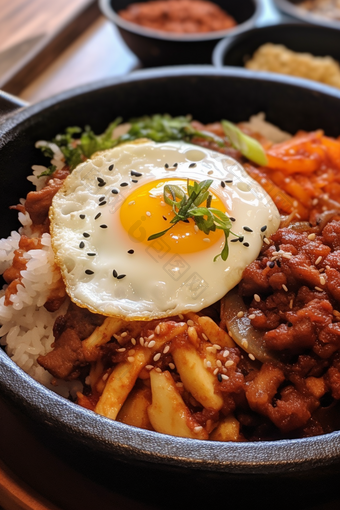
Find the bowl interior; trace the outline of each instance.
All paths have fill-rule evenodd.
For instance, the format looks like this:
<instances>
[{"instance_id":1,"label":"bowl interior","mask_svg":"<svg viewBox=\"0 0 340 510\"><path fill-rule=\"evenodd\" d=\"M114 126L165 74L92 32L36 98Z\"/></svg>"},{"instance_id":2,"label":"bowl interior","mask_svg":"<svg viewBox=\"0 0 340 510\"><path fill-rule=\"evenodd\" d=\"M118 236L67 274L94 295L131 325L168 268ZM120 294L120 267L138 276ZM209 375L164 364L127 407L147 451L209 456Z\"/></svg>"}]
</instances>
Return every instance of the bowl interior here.
<instances>
[{"instance_id":1,"label":"bowl interior","mask_svg":"<svg viewBox=\"0 0 340 510\"><path fill-rule=\"evenodd\" d=\"M301 52L308 52L315 56L330 56L340 62L340 31L326 27L292 23L293 24L286 24L269 26L258 28L242 33L235 37L222 40L216 47L213 54L213 61L216 66L244 66L258 48L265 43L282 44L292 51Z\"/></svg>"},{"instance_id":2,"label":"bowl interior","mask_svg":"<svg viewBox=\"0 0 340 510\"><path fill-rule=\"evenodd\" d=\"M258 75L241 69L217 70L211 66L193 67L186 66L136 72L123 78L70 91L18 112L0 126L0 175L3 183L0 189L2 221L0 227L0 237L8 235L12 229L17 228L16 212L8 209L14 203L30 189L25 178L30 172L31 165L40 163L40 152L33 147L38 139L49 139L68 126L84 126L90 124L95 132L101 133L111 120L119 116L127 119L145 114L168 112L173 115L189 114L205 123L225 118L235 122L247 119L253 114L264 111L269 121L292 133L299 129L314 130L322 127L329 136L339 136L340 92L311 82L267 74ZM101 454L110 459L118 458L133 463L142 461L167 468L186 468L226 474L231 473L258 474L302 471L334 462L340 454L340 432L301 440L255 443L223 443L188 440L136 429L110 420L86 410L47 390L24 373L0 350L0 389L2 394L54 436L67 439L95 456Z\"/></svg>"},{"instance_id":3,"label":"bowl interior","mask_svg":"<svg viewBox=\"0 0 340 510\"><path fill-rule=\"evenodd\" d=\"M308 23L324 26L332 27L336 29L340 29L340 20L333 19L321 16L305 9L299 5L303 0L273 0L274 3L280 11L292 17Z\"/></svg>"}]
</instances>

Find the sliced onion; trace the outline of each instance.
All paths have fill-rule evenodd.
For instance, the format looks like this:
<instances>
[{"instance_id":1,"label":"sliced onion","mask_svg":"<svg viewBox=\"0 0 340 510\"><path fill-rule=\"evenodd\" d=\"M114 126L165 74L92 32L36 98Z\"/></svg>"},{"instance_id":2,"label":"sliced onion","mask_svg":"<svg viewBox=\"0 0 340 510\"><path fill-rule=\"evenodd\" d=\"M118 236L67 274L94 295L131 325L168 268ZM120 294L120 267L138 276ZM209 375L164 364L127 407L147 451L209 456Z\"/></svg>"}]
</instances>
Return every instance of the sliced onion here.
<instances>
[{"instance_id":1,"label":"sliced onion","mask_svg":"<svg viewBox=\"0 0 340 510\"><path fill-rule=\"evenodd\" d=\"M267 348L264 340L263 333L252 326L248 314L247 308L243 300L238 294L237 290L233 288L222 300L221 317L222 321L226 324L229 334L238 346L242 348L246 352L253 355L256 359L262 362L270 362L276 365L281 365L278 355Z\"/></svg>"}]
</instances>

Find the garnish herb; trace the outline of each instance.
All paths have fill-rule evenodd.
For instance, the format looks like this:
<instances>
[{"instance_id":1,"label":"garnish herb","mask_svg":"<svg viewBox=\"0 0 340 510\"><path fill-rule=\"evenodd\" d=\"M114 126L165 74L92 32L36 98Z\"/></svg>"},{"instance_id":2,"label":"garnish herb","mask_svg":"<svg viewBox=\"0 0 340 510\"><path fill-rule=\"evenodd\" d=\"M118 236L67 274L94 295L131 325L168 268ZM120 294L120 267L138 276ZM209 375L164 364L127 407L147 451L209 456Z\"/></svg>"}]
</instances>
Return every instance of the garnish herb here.
<instances>
[{"instance_id":1,"label":"garnish herb","mask_svg":"<svg viewBox=\"0 0 340 510\"><path fill-rule=\"evenodd\" d=\"M239 237L231 231L232 222L228 216L218 209L211 207L212 196L208 190L214 180L205 180L199 183L195 182L191 185L187 179L187 193L184 192L182 188L176 185L165 185L163 191L164 201L171 206L175 215L170 222L171 226L164 230L149 236L148 241L156 239L162 236L172 228L180 221L188 221L189 218L193 219L198 228L206 234L217 229L223 230L225 237L225 243L221 253L214 257L214 262L220 257L226 262L229 253L228 238L230 233ZM205 206L200 205L206 202Z\"/></svg>"},{"instance_id":2,"label":"garnish herb","mask_svg":"<svg viewBox=\"0 0 340 510\"><path fill-rule=\"evenodd\" d=\"M267 157L263 148L259 142L255 139L245 134L234 124L226 120L222 120L221 123L223 127L225 133L229 139L234 148L240 151L245 157L259 165L266 166L268 162Z\"/></svg>"}]
</instances>

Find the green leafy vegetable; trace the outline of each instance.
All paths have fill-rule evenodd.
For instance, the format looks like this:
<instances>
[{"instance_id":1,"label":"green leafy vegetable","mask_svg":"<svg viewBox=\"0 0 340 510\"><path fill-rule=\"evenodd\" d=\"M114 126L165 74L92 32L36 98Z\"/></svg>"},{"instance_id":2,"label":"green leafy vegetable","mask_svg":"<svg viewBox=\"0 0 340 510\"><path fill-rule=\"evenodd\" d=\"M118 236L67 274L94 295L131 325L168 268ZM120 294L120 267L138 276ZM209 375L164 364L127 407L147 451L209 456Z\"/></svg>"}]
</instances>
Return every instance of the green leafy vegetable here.
<instances>
[{"instance_id":1,"label":"green leafy vegetable","mask_svg":"<svg viewBox=\"0 0 340 510\"><path fill-rule=\"evenodd\" d=\"M148 241L156 239L162 236L172 228L180 221L188 221L190 218L194 220L197 227L207 235L212 231L219 229L224 231L225 239L225 243L221 253L214 258L214 261L220 257L225 261L228 257L229 252L228 243L228 238L230 233L239 237L231 231L232 224L230 218L217 208L210 207L212 196L208 190L214 180L205 180L199 183L195 182L191 186L188 178L187 183L187 195L179 186L173 185L165 185L163 191L164 201L171 206L175 215L170 222L172 225L168 228L149 237ZM206 207L200 206L206 201Z\"/></svg>"},{"instance_id":2,"label":"green leafy vegetable","mask_svg":"<svg viewBox=\"0 0 340 510\"><path fill-rule=\"evenodd\" d=\"M267 158L264 150L260 143L255 139L245 134L234 124L226 120L222 120L221 122L225 133L228 137L232 145L242 153L246 157L251 161L262 166L267 165Z\"/></svg>"}]
</instances>

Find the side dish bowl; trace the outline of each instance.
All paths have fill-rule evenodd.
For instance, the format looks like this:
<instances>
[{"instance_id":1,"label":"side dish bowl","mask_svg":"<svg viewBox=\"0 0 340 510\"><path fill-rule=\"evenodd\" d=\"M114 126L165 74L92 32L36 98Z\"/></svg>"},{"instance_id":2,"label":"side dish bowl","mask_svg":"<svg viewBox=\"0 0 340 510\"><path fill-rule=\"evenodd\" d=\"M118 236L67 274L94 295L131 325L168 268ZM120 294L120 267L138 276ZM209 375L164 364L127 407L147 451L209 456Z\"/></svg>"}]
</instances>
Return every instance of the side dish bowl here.
<instances>
[{"instance_id":1,"label":"side dish bowl","mask_svg":"<svg viewBox=\"0 0 340 510\"><path fill-rule=\"evenodd\" d=\"M327 27L310 25L299 23L284 23L279 25L271 25L253 29L232 38L226 38L219 42L216 46L213 53L213 64L218 67L227 66L231 66L244 67L245 63L251 58L256 50L261 46L267 43L280 44L292 51L302 53L309 53L315 56L332 56L336 61L340 62L340 31Z\"/></svg>"},{"instance_id":2,"label":"side dish bowl","mask_svg":"<svg viewBox=\"0 0 340 510\"><path fill-rule=\"evenodd\" d=\"M312 24L331 27L336 29L340 29L340 21L338 20L325 17L315 14L307 10L300 6L302 0L273 0L277 8L284 14L301 21Z\"/></svg>"},{"instance_id":3,"label":"side dish bowl","mask_svg":"<svg viewBox=\"0 0 340 510\"><path fill-rule=\"evenodd\" d=\"M212 51L218 40L227 36L240 33L254 27L262 9L260 0L241 0L237 2L216 0L216 4L224 10L236 20L237 26L228 30L196 34L173 34L169 32L163 32L147 28L127 21L117 13L131 4L132 0L98 0L102 12L118 29L125 43L139 59L144 67L190 64L210 64Z\"/></svg>"},{"instance_id":4,"label":"side dish bowl","mask_svg":"<svg viewBox=\"0 0 340 510\"><path fill-rule=\"evenodd\" d=\"M124 78L93 84L70 91L7 115L0 124L1 225L0 232L2 238L18 227L15 211L8 209L30 190L26 177L30 172L31 165L39 163L34 145L37 140L49 139L68 126L91 124L95 132L102 132L109 122L119 115L126 119L147 114L168 112L173 115L189 114L205 123L224 118L235 122L247 119L258 112L265 112L268 121L289 132L322 129L330 136L339 136L340 91L309 82L276 75L252 73L241 69L217 69L211 66L194 66L138 71ZM0 349L0 395L8 404L23 412L32 423L55 443L60 442L75 451L86 453L91 459L86 469L93 469L95 459L102 458L108 474L116 461L147 467L156 467L164 471L185 469L187 473L207 473L224 477L239 475L251 476L307 473L316 469L334 466L340 460L340 431L325 435L298 440L286 440L252 443L227 443L200 441L168 436L132 427L110 420L78 406L48 390L22 371L4 352Z\"/></svg>"}]
</instances>

